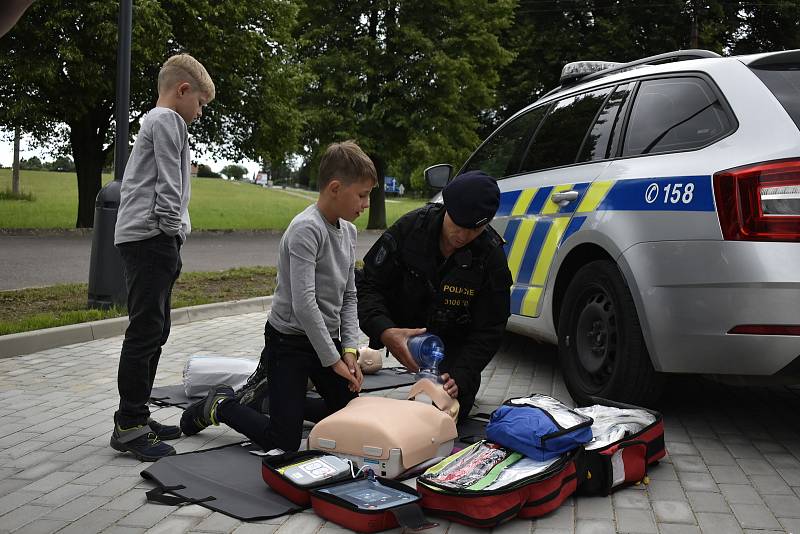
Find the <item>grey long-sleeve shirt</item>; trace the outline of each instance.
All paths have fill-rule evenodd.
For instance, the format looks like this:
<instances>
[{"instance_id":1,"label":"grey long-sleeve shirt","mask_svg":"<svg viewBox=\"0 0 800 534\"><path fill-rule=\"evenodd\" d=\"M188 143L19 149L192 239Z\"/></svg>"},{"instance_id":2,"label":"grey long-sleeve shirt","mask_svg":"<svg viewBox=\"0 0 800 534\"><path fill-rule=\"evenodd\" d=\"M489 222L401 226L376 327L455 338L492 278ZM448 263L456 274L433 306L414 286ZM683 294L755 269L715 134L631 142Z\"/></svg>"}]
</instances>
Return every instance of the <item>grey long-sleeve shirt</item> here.
<instances>
[{"instance_id":1,"label":"grey long-sleeve shirt","mask_svg":"<svg viewBox=\"0 0 800 534\"><path fill-rule=\"evenodd\" d=\"M178 235L184 242L191 229L188 207L191 192L190 171L190 156L187 125L181 116L171 108L155 107L145 116L126 166L120 192L120 202L115 230L115 244L147 239L156 235L161 231L171 236Z\"/></svg>"},{"instance_id":2,"label":"grey long-sleeve shirt","mask_svg":"<svg viewBox=\"0 0 800 534\"><path fill-rule=\"evenodd\" d=\"M339 228L329 224L314 203L295 217L288 227L279 244L277 285L273 299L269 322L277 331L291 335L303 334L308 337L323 366L327 367L334 364L341 357L330 337L340 337L343 347L355 347L358 339L357 299L354 276L357 231L353 223L339 219Z\"/></svg>"}]
</instances>

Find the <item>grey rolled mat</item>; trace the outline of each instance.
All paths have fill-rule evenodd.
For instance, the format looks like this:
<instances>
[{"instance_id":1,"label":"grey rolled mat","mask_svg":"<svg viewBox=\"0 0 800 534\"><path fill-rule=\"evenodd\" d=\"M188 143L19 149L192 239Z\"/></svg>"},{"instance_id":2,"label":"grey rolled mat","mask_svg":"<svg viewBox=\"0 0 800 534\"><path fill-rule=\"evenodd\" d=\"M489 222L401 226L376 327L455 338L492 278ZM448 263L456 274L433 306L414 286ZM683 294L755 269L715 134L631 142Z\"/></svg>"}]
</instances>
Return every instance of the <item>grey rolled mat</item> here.
<instances>
[{"instance_id":1,"label":"grey rolled mat","mask_svg":"<svg viewBox=\"0 0 800 534\"><path fill-rule=\"evenodd\" d=\"M362 387L362 392L368 392L377 391L415 384L415 375L400 367L382 369L375 374L365 375ZM185 409L190 404L202 397L189 399L182 384L153 387L150 398L151 403L158 406L172 406Z\"/></svg>"},{"instance_id":2,"label":"grey rolled mat","mask_svg":"<svg viewBox=\"0 0 800 534\"><path fill-rule=\"evenodd\" d=\"M159 486L147 492L148 500L169 505L197 504L243 521L252 521L272 518L302 510L296 505L271 490L261 477L261 457L248 452L254 447L245 447L239 443L221 447L164 457L140 473L142 477L155 482Z\"/></svg>"}]
</instances>

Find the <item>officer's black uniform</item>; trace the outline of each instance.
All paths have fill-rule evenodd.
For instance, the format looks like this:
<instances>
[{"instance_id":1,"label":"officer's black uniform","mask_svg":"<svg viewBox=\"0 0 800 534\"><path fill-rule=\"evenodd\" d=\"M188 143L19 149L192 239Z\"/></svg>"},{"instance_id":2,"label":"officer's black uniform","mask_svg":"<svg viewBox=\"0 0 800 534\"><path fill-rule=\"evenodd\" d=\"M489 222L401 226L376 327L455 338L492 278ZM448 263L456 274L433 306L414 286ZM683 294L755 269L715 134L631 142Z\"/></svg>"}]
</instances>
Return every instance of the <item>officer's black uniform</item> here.
<instances>
[{"instance_id":1,"label":"officer's black uniform","mask_svg":"<svg viewBox=\"0 0 800 534\"><path fill-rule=\"evenodd\" d=\"M445 357L439 373L449 373L458 386L461 418L468 415L480 385L481 372L499 348L510 312L510 296L511 276L502 246L504 240L489 226L473 241L446 259L441 256L439 241L445 210L441 204L430 204L405 215L386 231L365 256L363 272L356 276L360 328L369 336L371 348L381 348L380 334L388 328L427 328L427 332L440 336L445 344Z\"/></svg>"}]
</instances>

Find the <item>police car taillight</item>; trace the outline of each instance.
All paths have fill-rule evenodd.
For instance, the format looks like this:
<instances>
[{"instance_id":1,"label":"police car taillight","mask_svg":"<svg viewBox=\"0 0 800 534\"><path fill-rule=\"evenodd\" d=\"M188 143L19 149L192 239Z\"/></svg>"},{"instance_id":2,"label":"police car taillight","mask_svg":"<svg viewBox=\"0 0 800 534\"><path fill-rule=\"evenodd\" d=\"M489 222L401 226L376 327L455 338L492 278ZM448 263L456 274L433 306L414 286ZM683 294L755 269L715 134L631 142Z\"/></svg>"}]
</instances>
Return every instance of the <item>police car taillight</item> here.
<instances>
[{"instance_id":1,"label":"police car taillight","mask_svg":"<svg viewBox=\"0 0 800 534\"><path fill-rule=\"evenodd\" d=\"M800 241L800 160L783 160L742 167L719 172L714 175L714 187L717 210L724 239L729 240L760 241Z\"/></svg>"}]
</instances>

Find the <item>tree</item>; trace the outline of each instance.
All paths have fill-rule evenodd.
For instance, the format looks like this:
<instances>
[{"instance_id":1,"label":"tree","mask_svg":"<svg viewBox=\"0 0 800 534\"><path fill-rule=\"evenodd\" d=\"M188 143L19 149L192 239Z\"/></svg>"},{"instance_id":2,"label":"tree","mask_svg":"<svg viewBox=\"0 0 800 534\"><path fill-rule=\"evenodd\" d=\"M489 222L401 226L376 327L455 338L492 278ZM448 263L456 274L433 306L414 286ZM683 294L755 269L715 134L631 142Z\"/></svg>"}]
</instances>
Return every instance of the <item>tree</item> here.
<instances>
[{"instance_id":1,"label":"tree","mask_svg":"<svg viewBox=\"0 0 800 534\"><path fill-rule=\"evenodd\" d=\"M498 33L509 23L514 0L360 0L347 2L322 0L306 4L299 16L298 35L300 56L312 76L300 102L307 119L303 142L311 151L311 182L315 181L316 158L328 143L354 138L372 158L378 170L379 186L372 191L368 228L386 228L382 171L389 165L416 167L436 156L465 155L478 144L477 130L480 114L494 104L494 87L498 80L497 68L512 58L498 43Z\"/></svg>"},{"instance_id":2,"label":"tree","mask_svg":"<svg viewBox=\"0 0 800 534\"><path fill-rule=\"evenodd\" d=\"M204 178L222 178L221 174L214 171L206 164L199 164L198 169L197 176Z\"/></svg>"},{"instance_id":3,"label":"tree","mask_svg":"<svg viewBox=\"0 0 800 534\"><path fill-rule=\"evenodd\" d=\"M224 167L220 172L230 179L237 180L241 180L248 173L248 169L242 166L233 164L229 164Z\"/></svg>"},{"instance_id":4,"label":"tree","mask_svg":"<svg viewBox=\"0 0 800 534\"><path fill-rule=\"evenodd\" d=\"M487 114L483 133L487 134L502 121L558 85L561 69L566 63L584 60L599 60L625 62L649 56L691 47L693 20L698 29L698 47L722 53L735 37L738 26L736 12L740 7L718 0L666 0L656 3L646 0L546 0L538 2L521 2L515 11L514 23L503 35L501 41L514 55L514 60L502 69L499 97L501 104L494 114Z\"/></svg>"},{"instance_id":5,"label":"tree","mask_svg":"<svg viewBox=\"0 0 800 534\"><path fill-rule=\"evenodd\" d=\"M15 126L14 129L13 154L12 167L12 195L19 195L19 181L20 161L19 157L20 153L20 146L21 132L19 126Z\"/></svg>"},{"instance_id":6,"label":"tree","mask_svg":"<svg viewBox=\"0 0 800 534\"><path fill-rule=\"evenodd\" d=\"M75 172L75 166L71 158L64 156L58 156L54 161L44 164L44 168L48 170L59 172Z\"/></svg>"},{"instance_id":7,"label":"tree","mask_svg":"<svg viewBox=\"0 0 800 534\"><path fill-rule=\"evenodd\" d=\"M732 54L745 54L792 49L800 48L800 4L793 0L757 3L753 2L737 2L735 14L739 18L740 28L739 37L731 45Z\"/></svg>"},{"instance_id":8,"label":"tree","mask_svg":"<svg viewBox=\"0 0 800 534\"><path fill-rule=\"evenodd\" d=\"M217 97L190 131L194 142L218 147L222 156L233 159L244 157L256 159L268 154L278 159L294 148L301 120L294 104L300 81L299 70L290 60L293 54L291 36L297 10L295 4L279 0L220 1L216 0L142 0L134 3L131 78L131 133L137 132L140 119L156 100L155 82L160 64L173 53L189 52L203 63L215 81ZM19 126L40 141L71 151L76 166L79 198L76 227L92 227L95 197L101 186L101 171L109 154L113 153L113 124L118 2L80 0L66 4L52 0L40 0L34 3L20 22L0 43L0 125ZM23 116L34 125L20 124Z\"/></svg>"},{"instance_id":9,"label":"tree","mask_svg":"<svg viewBox=\"0 0 800 534\"><path fill-rule=\"evenodd\" d=\"M43 170L43 165L41 161L36 155L28 159L21 159L19 165L21 170Z\"/></svg>"}]
</instances>

